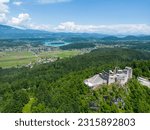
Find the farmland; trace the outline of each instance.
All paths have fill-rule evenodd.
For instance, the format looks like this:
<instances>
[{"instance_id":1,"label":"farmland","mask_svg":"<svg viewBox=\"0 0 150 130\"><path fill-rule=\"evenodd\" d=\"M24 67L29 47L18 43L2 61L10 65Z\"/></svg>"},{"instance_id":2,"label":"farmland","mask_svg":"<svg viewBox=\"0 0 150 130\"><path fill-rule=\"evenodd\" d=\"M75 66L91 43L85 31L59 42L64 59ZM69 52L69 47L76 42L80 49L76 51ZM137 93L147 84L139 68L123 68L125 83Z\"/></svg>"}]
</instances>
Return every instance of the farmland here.
<instances>
[{"instance_id":1,"label":"farmland","mask_svg":"<svg viewBox=\"0 0 150 130\"><path fill-rule=\"evenodd\" d=\"M65 58L75 56L75 55L79 55L80 53L81 52L77 50L67 51L60 50L58 51L44 52L43 52L38 55L42 58L53 58L57 57L58 59L58 57L62 59Z\"/></svg>"},{"instance_id":2,"label":"farmland","mask_svg":"<svg viewBox=\"0 0 150 130\"><path fill-rule=\"evenodd\" d=\"M36 57L30 52L24 51L22 52L1 52L0 55L0 67L8 68L9 67L14 67L24 65L29 63L32 62L36 61Z\"/></svg>"},{"instance_id":3,"label":"farmland","mask_svg":"<svg viewBox=\"0 0 150 130\"><path fill-rule=\"evenodd\" d=\"M59 59L70 57L77 55L81 54L80 53L80 51L72 50L73 51L68 51L58 50L60 51L55 51L41 52L38 54L34 54L33 52L27 51L11 52L0 52L0 67L5 68L16 67L20 67L24 65L26 65L30 63L35 63L41 59L54 58L61 58Z\"/></svg>"}]
</instances>

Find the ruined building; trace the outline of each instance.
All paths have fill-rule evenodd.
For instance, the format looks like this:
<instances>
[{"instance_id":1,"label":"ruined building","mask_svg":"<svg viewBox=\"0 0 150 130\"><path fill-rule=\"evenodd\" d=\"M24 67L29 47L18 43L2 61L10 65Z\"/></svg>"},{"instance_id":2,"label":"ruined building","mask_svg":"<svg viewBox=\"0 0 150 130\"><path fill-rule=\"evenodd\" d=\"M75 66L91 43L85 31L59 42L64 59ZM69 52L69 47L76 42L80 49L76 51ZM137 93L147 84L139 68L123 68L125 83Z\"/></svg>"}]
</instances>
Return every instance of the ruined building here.
<instances>
[{"instance_id":1,"label":"ruined building","mask_svg":"<svg viewBox=\"0 0 150 130\"><path fill-rule=\"evenodd\" d=\"M122 86L126 83L128 82L128 80L132 78L132 68L130 67L125 67L125 69L121 70L122 69L115 68L115 70L114 71L110 70L108 71L110 72L107 72L103 71L103 72L96 75L90 78L85 80L84 83L91 88L92 88L105 84L109 85L113 83L117 83Z\"/></svg>"}]
</instances>

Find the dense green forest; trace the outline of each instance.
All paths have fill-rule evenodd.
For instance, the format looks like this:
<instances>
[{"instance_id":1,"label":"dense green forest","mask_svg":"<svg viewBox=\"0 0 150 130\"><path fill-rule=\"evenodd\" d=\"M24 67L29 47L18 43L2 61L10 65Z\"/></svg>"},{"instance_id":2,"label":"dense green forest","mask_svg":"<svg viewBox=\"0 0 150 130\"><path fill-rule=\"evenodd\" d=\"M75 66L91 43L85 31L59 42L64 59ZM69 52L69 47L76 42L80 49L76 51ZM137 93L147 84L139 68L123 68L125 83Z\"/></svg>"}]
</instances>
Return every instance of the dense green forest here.
<instances>
[{"instance_id":1,"label":"dense green forest","mask_svg":"<svg viewBox=\"0 0 150 130\"><path fill-rule=\"evenodd\" d=\"M0 112L75 112L73 113L82 112L87 112L85 113L94 112L150 112L150 90L147 86L143 86L137 81L136 77L141 76L150 77L150 53L146 52L142 52L134 50L117 48L119 49L99 49L95 50L90 53L70 58L60 60L53 63L38 65L32 68L24 68L18 69L14 68L8 69L0 69ZM114 69L115 66L122 68L126 66L131 66L133 69L134 77L123 87L113 84L108 86L106 85L96 90L91 90L85 85L83 81L88 78L95 74L100 72L103 70Z\"/></svg>"},{"instance_id":2,"label":"dense green forest","mask_svg":"<svg viewBox=\"0 0 150 130\"><path fill-rule=\"evenodd\" d=\"M94 48L96 45L94 43L90 43L84 42L86 43L82 42L84 43L75 43L67 45L60 47L62 50L68 50L73 49L77 49L90 48Z\"/></svg>"},{"instance_id":3,"label":"dense green forest","mask_svg":"<svg viewBox=\"0 0 150 130\"><path fill-rule=\"evenodd\" d=\"M11 48L21 46L25 46L30 44L31 46L36 47L40 45L43 45L44 44L43 39L37 39L31 38L33 39L29 38L31 39L0 39L0 48L6 47L10 47L8 48L13 47ZM46 40L45 38L44 40Z\"/></svg>"}]
</instances>

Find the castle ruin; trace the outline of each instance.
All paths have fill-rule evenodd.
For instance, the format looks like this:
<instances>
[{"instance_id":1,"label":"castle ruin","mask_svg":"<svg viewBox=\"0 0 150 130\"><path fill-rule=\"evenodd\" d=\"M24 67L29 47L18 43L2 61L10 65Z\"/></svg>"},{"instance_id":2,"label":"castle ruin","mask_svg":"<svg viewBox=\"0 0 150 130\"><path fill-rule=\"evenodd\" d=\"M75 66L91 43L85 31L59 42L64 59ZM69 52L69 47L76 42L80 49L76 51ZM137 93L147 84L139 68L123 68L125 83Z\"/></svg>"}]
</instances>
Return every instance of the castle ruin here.
<instances>
[{"instance_id":1,"label":"castle ruin","mask_svg":"<svg viewBox=\"0 0 150 130\"><path fill-rule=\"evenodd\" d=\"M117 83L122 86L126 84L128 81L128 80L132 78L132 75L133 71L131 67L125 67L125 69L121 70L122 69L115 68L115 70L114 71L110 70L109 71L109 72L104 71L101 73L97 74L94 76L90 78L85 80L84 83L91 88L92 88L105 84L109 85L113 83Z\"/></svg>"}]
</instances>

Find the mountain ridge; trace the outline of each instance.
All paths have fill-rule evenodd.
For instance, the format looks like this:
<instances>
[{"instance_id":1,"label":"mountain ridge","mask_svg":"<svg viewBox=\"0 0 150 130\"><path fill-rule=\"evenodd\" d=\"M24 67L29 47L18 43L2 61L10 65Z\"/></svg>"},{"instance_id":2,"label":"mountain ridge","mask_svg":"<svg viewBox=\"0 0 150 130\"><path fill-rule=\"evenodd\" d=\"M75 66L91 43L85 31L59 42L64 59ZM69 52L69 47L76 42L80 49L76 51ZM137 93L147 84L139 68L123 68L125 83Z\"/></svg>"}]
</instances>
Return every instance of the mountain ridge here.
<instances>
[{"instance_id":1,"label":"mountain ridge","mask_svg":"<svg viewBox=\"0 0 150 130\"><path fill-rule=\"evenodd\" d=\"M66 37L70 37L74 38L78 37L87 38L97 38L103 40L150 40L150 35L125 35L122 37L115 35L104 34L96 33L78 33L62 32L51 32L39 30L29 29L23 29L6 25L4 25L0 24L0 39L9 39L26 38L48 38L59 37L57 38Z\"/></svg>"}]
</instances>

